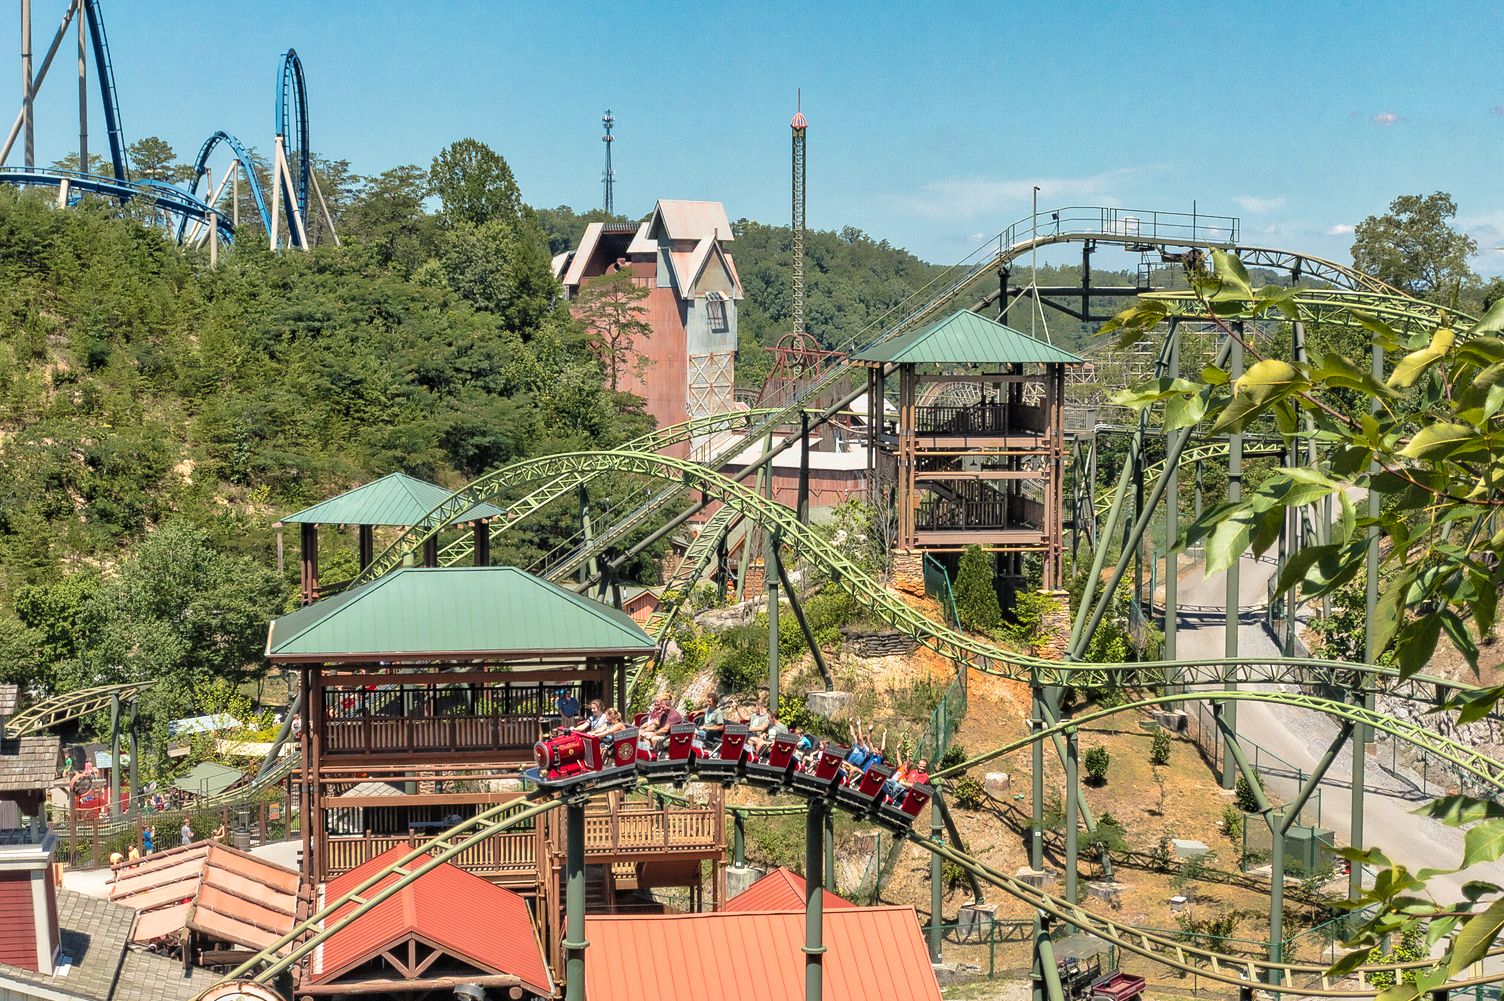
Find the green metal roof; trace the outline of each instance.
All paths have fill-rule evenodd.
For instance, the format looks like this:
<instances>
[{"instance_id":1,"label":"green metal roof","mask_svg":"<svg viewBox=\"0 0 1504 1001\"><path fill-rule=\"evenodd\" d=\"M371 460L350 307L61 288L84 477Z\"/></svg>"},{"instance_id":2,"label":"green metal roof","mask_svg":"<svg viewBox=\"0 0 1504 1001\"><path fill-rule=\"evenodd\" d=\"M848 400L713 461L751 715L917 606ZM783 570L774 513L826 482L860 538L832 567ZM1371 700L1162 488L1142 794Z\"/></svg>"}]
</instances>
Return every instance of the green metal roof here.
<instances>
[{"instance_id":1,"label":"green metal roof","mask_svg":"<svg viewBox=\"0 0 1504 1001\"><path fill-rule=\"evenodd\" d=\"M244 777L244 773L232 767L212 762L201 762L187 772L172 781L172 785L176 788L196 796L209 796L216 795L232 787Z\"/></svg>"},{"instance_id":2,"label":"green metal roof","mask_svg":"<svg viewBox=\"0 0 1504 1001\"><path fill-rule=\"evenodd\" d=\"M406 526L422 523L430 511L453 493L444 487L397 472L320 502L282 519L282 523ZM480 503L454 519L454 523L501 516L505 512L489 504Z\"/></svg>"},{"instance_id":3,"label":"green metal roof","mask_svg":"<svg viewBox=\"0 0 1504 1001\"><path fill-rule=\"evenodd\" d=\"M650 651L656 644L625 614L513 567L455 567L447 568L403 568L280 617L269 625L266 655L273 660L306 662L453 659L499 659L558 653L581 656L634 655Z\"/></svg>"},{"instance_id":4,"label":"green metal roof","mask_svg":"<svg viewBox=\"0 0 1504 1001\"><path fill-rule=\"evenodd\" d=\"M1014 364L1039 363L1084 364L1083 358L995 321L966 310L958 310L948 317L924 327L869 347L853 356L856 361L891 364L932 363L957 364Z\"/></svg>"}]
</instances>

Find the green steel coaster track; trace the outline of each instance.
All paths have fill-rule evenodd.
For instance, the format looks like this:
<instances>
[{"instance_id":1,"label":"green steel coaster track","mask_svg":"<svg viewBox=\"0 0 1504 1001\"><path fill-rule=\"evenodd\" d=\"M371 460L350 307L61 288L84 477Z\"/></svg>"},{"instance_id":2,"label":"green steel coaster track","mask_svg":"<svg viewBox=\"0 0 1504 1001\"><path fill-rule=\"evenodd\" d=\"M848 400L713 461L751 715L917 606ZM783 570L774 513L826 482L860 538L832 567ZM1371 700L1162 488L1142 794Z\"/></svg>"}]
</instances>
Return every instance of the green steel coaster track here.
<instances>
[{"instance_id":1,"label":"green steel coaster track","mask_svg":"<svg viewBox=\"0 0 1504 1001\"><path fill-rule=\"evenodd\" d=\"M1057 661L1023 654L970 636L935 622L898 599L811 528L799 521L796 512L692 461L655 454L620 450L605 452L564 453L516 462L490 475L485 482L473 485L461 503L467 506L528 482L611 472L632 473L693 489L737 512L765 530L775 531L786 548L826 570L836 584L891 626L945 657L979 672L1046 685L1088 683L1133 689L1246 683L1345 686L1367 677L1381 693L1434 704L1440 691L1473 692L1473 687L1439 677L1417 676L1400 682L1397 669L1358 662L1286 657L1212 658L1193 661L1150 661L1115 664L1093 664Z\"/></svg>"},{"instance_id":2,"label":"green steel coaster track","mask_svg":"<svg viewBox=\"0 0 1504 1001\"><path fill-rule=\"evenodd\" d=\"M1108 944L1183 973L1206 977L1239 988L1331 998L1369 998L1380 990L1369 982L1373 975L1431 968L1435 959L1365 965L1343 980L1332 980L1326 964L1234 956L1193 945L1169 934L1131 926L1069 898L1026 883L939 839L910 831L907 840L1024 902L1051 921L1090 933ZM580 806L588 793L536 790L526 797L487 809L414 847L390 867L372 876L336 899L326 901L293 929L227 974L221 982L246 981L269 984L355 920L437 866L490 837L565 805ZM1226 699L1288 705L1377 729L1443 757L1497 788L1504 788L1504 763L1455 741L1354 704L1285 692L1248 691L1186 692L1159 696L1089 713L1041 730L934 775L939 782L998 757L1075 731L1107 716L1193 700ZM762 812L815 814L811 807L851 809L838 801L793 788L786 791L806 799L804 803L767 808ZM1504 970L1467 974L1442 986L1439 991L1453 991L1504 980ZM1046 936L1040 955L1053 955ZM1049 996L1059 998L1057 985L1047 984ZM379 889L375 887L394 874L397 880ZM818 838L819 825L812 822L808 830ZM583 882L577 905L583 910Z\"/></svg>"},{"instance_id":3,"label":"green steel coaster track","mask_svg":"<svg viewBox=\"0 0 1504 1001\"><path fill-rule=\"evenodd\" d=\"M39 733L61 724L87 716L110 707L113 701L129 702L154 685L155 681L143 681L81 689L53 696L37 703L7 719L4 726L4 737L11 739Z\"/></svg>"}]
</instances>

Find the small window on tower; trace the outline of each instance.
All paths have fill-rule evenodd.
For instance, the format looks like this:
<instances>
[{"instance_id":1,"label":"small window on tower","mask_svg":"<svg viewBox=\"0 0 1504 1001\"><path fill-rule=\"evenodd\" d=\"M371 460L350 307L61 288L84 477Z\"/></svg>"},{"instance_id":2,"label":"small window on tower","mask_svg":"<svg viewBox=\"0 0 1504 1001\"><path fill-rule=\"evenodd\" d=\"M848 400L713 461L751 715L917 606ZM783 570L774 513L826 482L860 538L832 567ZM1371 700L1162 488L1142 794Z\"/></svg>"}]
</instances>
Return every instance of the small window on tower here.
<instances>
[{"instance_id":1,"label":"small window on tower","mask_svg":"<svg viewBox=\"0 0 1504 1001\"><path fill-rule=\"evenodd\" d=\"M718 292L712 292L707 295L706 307L710 331L718 333L724 333L729 331L729 324L725 294Z\"/></svg>"}]
</instances>

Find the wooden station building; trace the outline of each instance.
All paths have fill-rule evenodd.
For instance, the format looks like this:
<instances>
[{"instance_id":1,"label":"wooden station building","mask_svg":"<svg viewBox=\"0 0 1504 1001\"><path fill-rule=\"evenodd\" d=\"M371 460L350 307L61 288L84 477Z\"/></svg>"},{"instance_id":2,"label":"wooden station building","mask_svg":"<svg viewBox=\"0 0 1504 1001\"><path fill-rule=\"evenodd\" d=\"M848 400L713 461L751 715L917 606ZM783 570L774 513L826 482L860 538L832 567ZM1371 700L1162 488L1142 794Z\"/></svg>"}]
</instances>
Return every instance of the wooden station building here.
<instances>
[{"instance_id":1,"label":"wooden station building","mask_svg":"<svg viewBox=\"0 0 1504 1001\"><path fill-rule=\"evenodd\" d=\"M1003 580L1021 578L1023 554L1040 553L1044 588L1060 588L1063 533L1064 398L1067 368L1085 363L1081 357L970 311L960 310L932 324L865 349L853 357L868 368L870 459L876 479L896 489L898 559L917 564L923 553L956 553L975 544L998 555ZM876 411L895 375L898 383L896 420Z\"/></svg>"},{"instance_id":2,"label":"wooden station building","mask_svg":"<svg viewBox=\"0 0 1504 1001\"><path fill-rule=\"evenodd\" d=\"M396 848L424 840L499 803L521 796L520 773L534 764L533 745L556 721L556 700L564 692L623 708L629 668L655 646L630 616L512 567L404 568L289 613L270 624L266 654L272 662L299 673L305 702L301 738L305 780L302 906L311 909L325 886ZM598 799L587 816L587 873L595 911L612 912L632 889L687 887L691 902L699 902L702 861L713 861L712 907L724 897L725 830L718 786L704 806L668 807L618 792ZM526 898L546 948L557 959L561 934L565 839L562 818L507 831L471 846L452 860L459 869Z\"/></svg>"}]
</instances>

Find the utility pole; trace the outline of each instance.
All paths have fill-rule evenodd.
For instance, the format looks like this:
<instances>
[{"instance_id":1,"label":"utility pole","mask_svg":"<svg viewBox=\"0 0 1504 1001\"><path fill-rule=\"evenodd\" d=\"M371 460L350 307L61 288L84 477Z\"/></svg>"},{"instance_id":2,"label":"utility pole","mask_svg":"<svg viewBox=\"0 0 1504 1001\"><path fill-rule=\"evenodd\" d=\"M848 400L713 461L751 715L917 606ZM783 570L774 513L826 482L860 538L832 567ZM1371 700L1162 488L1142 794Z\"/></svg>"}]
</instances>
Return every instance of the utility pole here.
<instances>
[{"instance_id":1,"label":"utility pole","mask_svg":"<svg viewBox=\"0 0 1504 1001\"><path fill-rule=\"evenodd\" d=\"M791 120L792 142L792 219L793 269L792 273L793 301L791 314L792 332L796 337L805 333L804 304L804 241L806 225L806 139L807 121L802 112L802 93L796 90L796 113Z\"/></svg>"},{"instance_id":2,"label":"utility pole","mask_svg":"<svg viewBox=\"0 0 1504 1001\"><path fill-rule=\"evenodd\" d=\"M602 178L604 193L604 209L607 214L614 214L614 186L615 178L612 160L612 153L614 117L610 109L607 109L602 117L604 133L602 140L605 145L605 162Z\"/></svg>"}]
</instances>

